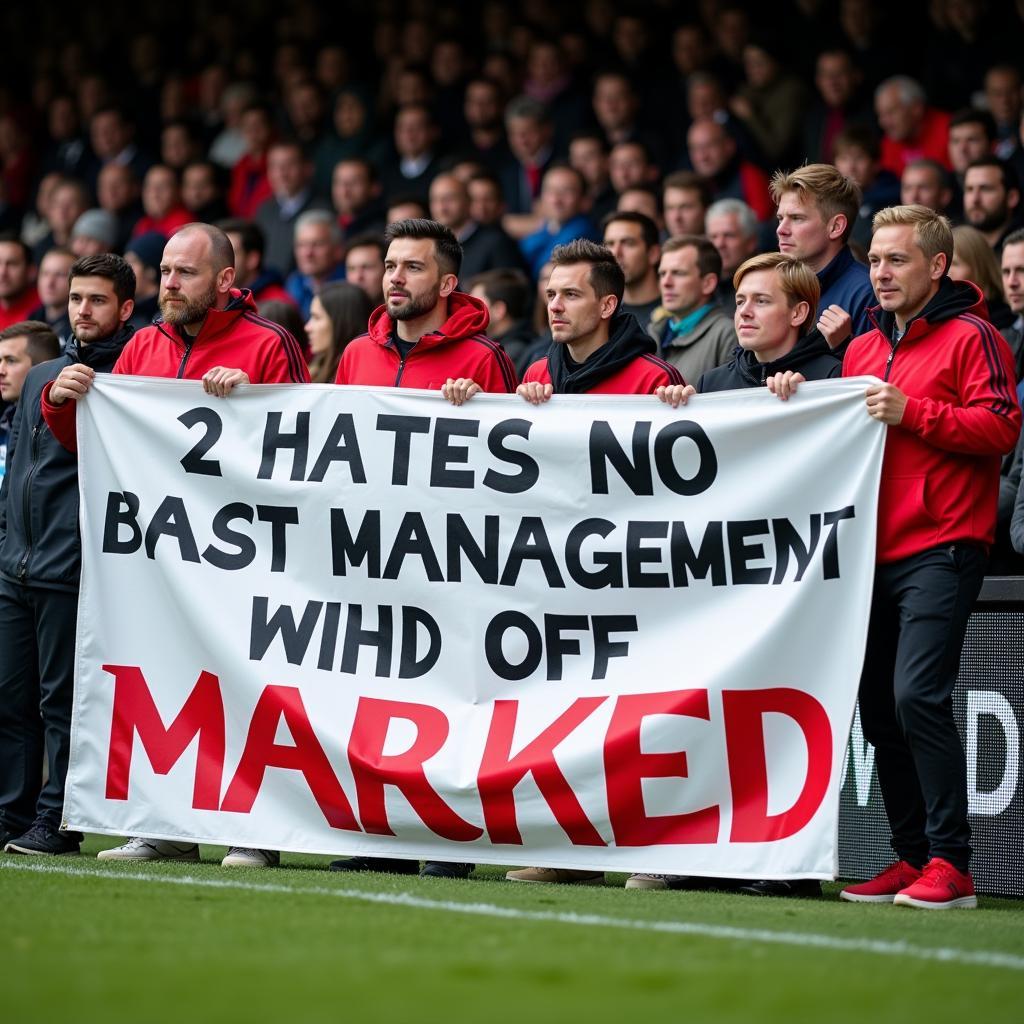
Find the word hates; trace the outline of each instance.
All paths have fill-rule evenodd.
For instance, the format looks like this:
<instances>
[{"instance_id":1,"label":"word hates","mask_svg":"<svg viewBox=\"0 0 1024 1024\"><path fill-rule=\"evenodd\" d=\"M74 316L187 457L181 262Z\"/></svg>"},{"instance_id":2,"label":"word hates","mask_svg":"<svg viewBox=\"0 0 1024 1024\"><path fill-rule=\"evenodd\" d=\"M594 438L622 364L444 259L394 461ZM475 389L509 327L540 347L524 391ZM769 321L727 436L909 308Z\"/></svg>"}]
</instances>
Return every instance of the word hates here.
<instances>
[{"instance_id":1,"label":"word hates","mask_svg":"<svg viewBox=\"0 0 1024 1024\"><path fill-rule=\"evenodd\" d=\"M298 687L268 684L261 692L248 724L240 721L235 707L228 719L219 677L204 670L171 724L166 726L140 667L108 664L102 668L114 678L114 694L105 788L107 800L129 799L134 745L137 737L155 774L167 775L193 742L198 742L192 808L234 814L250 814L270 768L300 774L328 824L336 830L394 836L385 793L397 789L413 812L434 834L451 841L522 845L514 789L530 775L552 815L573 846L610 846L586 812L555 757L557 747L605 703L614 705L601 748L594 750L593 773L603 776L612 844L622 847L717 843L723 815L717 803L684 814L648 815L644 795L646 779L689 779L692 770L686 751L647 753L641 747L643 722L654 716L676 716L681 720L712 721L706 688L610 696L580 696L531 738L517 727L519 700L495 700L481 759L475 777L480 813L472 822L455 811L428 778L424 766L448 744L465 746L466 737L451 736L451 722L443 710L426 703L359 697L345 752L354 787L351 797L344 789L306 711ZM697 773L727 774L731 800L728 840L734 843L772 842L796 834L810 822L826 795L832 768L832 732L826 711L811 694L791 688L722 691L722 719L727 765L697 762ZM768 716L786 716L799 727L806 745L806 769L798 797L789 808L770 814L770 780L763 721ZM241 756L225 787L226 720L247 734ZM390 727L395 720L411 724L415 737L404 752L384 754ZM277 742L282 724L294 742Z\"/></svg>"}]
</instances>

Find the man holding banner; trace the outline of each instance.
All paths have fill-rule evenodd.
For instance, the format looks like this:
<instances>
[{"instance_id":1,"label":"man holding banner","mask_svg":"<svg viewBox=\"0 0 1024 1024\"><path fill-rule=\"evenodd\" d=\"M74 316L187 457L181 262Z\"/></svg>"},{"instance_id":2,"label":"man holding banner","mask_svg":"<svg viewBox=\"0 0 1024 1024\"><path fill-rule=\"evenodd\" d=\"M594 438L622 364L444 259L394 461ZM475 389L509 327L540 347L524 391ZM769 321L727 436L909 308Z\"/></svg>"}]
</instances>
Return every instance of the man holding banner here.
<instances>
[{"instance_id":1,"label":"man holding banner","mask_svg":"<svg viewBox=\"0 0 1024 1024\"><path fill-rule=\"evenodd\" d=\"M865 659L859 697L865 738L875 746L877 771L898 860L868 882L847 887L840 896L852 902L887 902L927 909L973 908L977 905L969 864L971 854L964 753L952 712L951 697L970 611L979 592L995 528L1001 455L1012 449L1021 428L1021 411L1015 395L1013 358L1006 343L989 323L981 294L972 283L954 283L947 277L954 243L949 220L924 206L886 208L875 215L869 256L871 280L881 305L872 312L876 329L853 340L844 360L844 376L874 375L882 379L866 391L867 414L889 426L879 499L877 565ZM769 380L769 388L785 399L803 377L788 372Z\"/></svg>"},{"instance_id":2,"label":"man holding banner","mask_svg":"<svg viewBox=\"0 0 1024 1024\"><path fill-rule=\"evenodd\" d=\"M198 223L184 226L167 243L162 257L159 303L162 320L136 334L113 366L114 374L201 379L206 393L225 398L238 384L301 383L310 379L299 344L286 330L258 316L250 291L235 289L234 250L226 233L210 225ZM42 413L53 434L70 450L76 450L75 403L87 393L96 375L90 366L79 364L68 365L42 393ZM123 846L100 852L100 859L133 860L199 860L198 844L132 837ZM234 847L222 861L225 866L265 867L279 864L279 852Z\"/></svg>"}]
</instances>

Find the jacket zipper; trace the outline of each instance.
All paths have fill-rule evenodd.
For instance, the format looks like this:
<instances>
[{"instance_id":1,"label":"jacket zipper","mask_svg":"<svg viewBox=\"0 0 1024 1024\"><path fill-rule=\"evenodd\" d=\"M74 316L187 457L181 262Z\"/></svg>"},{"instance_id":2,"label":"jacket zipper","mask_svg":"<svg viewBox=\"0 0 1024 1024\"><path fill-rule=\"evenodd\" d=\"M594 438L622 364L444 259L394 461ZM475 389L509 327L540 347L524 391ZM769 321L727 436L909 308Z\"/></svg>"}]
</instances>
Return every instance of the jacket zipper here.
<instances>
[{"instance_id":1,"label":"jacket zipper","mask_svg":"<svg viewBox=\"0 0 1024 1024\"><path fill-rule=\"evenodd\" d=\"M184 353L179 365L176 377L179 379L183 378L187 362L189 358L194 341L194 339L191 339L185 343L185 348Z\"/></svg>"},{"instance_id":2,"label":"jacket zipper","mask_svg":"<svg viewBox=\"0 0 1024 1024\"><path fill-rule=\"evenodd\" d=\"M891 368L898 346L901 342L897 341L891 344L891 350L886 363L883 378L884 382L888 382L891 370Z\"/></svg>"},{"instance_id":3,"label":"jacket zipper","mask_svg":"<svg viewBox=\"0 0 1024 1024\"><path fill-rule=\"evenodd\" d=\"M31 466L23 494L23 514L28 545L24 555L18 567L18 577L23 584L27 574L27 563L31 554L33 543L31 520L31 503L30 499L31 487L38 463L38 440L40 432L40 425L36 424L33 428L31 439Z\"/></svg>"}]
</instances>

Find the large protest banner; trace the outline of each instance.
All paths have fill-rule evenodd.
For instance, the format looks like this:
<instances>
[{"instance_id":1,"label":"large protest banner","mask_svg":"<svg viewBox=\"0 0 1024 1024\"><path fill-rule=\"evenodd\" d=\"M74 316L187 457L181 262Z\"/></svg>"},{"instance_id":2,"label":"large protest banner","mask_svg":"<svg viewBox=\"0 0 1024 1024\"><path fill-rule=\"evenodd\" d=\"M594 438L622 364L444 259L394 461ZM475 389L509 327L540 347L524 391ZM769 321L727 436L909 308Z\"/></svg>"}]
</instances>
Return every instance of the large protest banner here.
<instances>
[{"instance_id":1,"label":"large protest banner","mask_svg":"<svg viewBox=\"0 0 1024 1024\"><path fill-rule=\"evenodd\" d=\"M875 516L885 428L864 413L864 379L806 385L786 404L761 389L700 397L678 411L642 397L566 397L535 408L513 396L478 396L458 410L428 392L313 386L243 387L226 400L208 398L197 383L101 376L78 411L84 559L66 823L74 829L317 853L357 853L507 864L761 877L831 877L836 870L839 784L863 654L874 562Z\"/></svg>"}]
</instances>

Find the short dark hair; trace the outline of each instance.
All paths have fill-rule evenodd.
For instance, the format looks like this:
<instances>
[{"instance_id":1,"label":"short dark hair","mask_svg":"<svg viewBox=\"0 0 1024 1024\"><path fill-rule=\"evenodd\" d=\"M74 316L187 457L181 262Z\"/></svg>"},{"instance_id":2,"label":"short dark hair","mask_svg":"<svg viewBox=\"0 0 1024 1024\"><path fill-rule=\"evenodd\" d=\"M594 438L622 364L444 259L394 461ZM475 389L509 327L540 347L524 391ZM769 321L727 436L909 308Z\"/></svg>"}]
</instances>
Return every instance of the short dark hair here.
<instances>
[{"instance_id":1,"label":"short dark hair","mask_svg":"<svg viewBox=\"0 0 1024 1024\"><path fill-rule=\"evenodd\" d=\"M965 124L977 124L981 126L989 142L995 141L997 131L996 125L993 116L987 111L974 108L965 108L958 111L950 117L949 130Z\"/></svg>"},{"instance_id":2,"label":"short dark hair","mask_svg":"<svg viewBox=\"0 0 1024 1024\"><path fill-rule=\"evenodd\" d=\"M0 243L17 245L21 251L24 259L27 265L32 265L34 262L32 250L15 231L4 231L0 233Z\"/></svg>"},{"instance_id":3,"label":"short dark hair","mask_svg":"<svg viewBox=\"0 0 1024 1024\"><path fill-rule=\"evenodd\" d=\"M120 256L110 253L102 253L94 255L82 256L74 262L69 272L69 285L73 278L91 276L104 278L112 281L116 298L121 303L133 298L136 290L136 276L131 266Z\"/></svg>"},{"instance_id":4,"label":"short dark hair","mask_svg":"<svg viewBox=\"0 0 1024 1024\"><path fill-rule=\"evenodd\" d=\"M658 244L659 240L659 229L653 220L645 214L635 211L612 211L603 218L601 224L602 237L609 226L616 222L624 222L639 225L645 245L649 249Z\"/></svg>"},{"instance_id":5,"label":"short dark hair","mask_svg":"<svg viewBox=\"0 0 1024 1024\"><path fill-rule=\"evenodd\" d=\"M409 218L392 223L385 229L384 240L387 246L397 239L428 239L434 241L436 258L442 273L459 275L463 254L462 246L449 228L439 222L423 218Z\"/></svg>"},{"instance_id":6,"label":"short dark hair","mask_svg":"<svg viewBox=\"0 0 1024 1024\"><path fill-rule=\"evenodd\" d=\"M1024 228L1018 228L1005 237L1003 241L1003 249L1010 245L1015 245L1024 243Z\"/></svg>"},{"instance_id":7,"label":"short dark hair","mask_svg":"<svg viewBox=\"0 0 1024 1024\"><path fill-rule=\"evenodd\" d=\"M701 276L712 273L721 280L723 271L722 259L719 251L706 236L698 235L679 235L667 239L662 246L662 255L690 247L696 249L696 261L698 270Z\"/></svg>"},{"instance_id":8,"label":"short dark hair","mask_svg":"<svg viewBox=\"0 0 1024 1024\"><path fill-rule=\"evenodd\" d=\"M533 296L532 289L528 278L522 271L514 268L496 268L476 275L466 283L466 291L470 292L478 286L482 289L489 303L500 302L505 304L509 318L513 320L521 320L528 316Z\"/></svg>"},{"instance_id":9,"label":"short dark hair","mask_svg":"<svg viewBox=\"0 0 1024 1024\"><path fill-rule=\"evenodd\" d=\"M366 173L368 182L374 185L378 180L378 174L375 165L368 159L362 156L356 155L352 155L344 157L336 162L332 170L332 175L339 165L344 164L354 164L363 168Z\"/></svg>"},{"instance_id":10,"label":"short dark hair","mask_svg":"<svg viewBox=\"0 0 1024 1024\"><path fill-rule=\"evenodd\" d=\"M677 171L665 177L662 184L662 196L669 188L681 190L697 191L702 205L705 209L711 205L713 197L710 181L702 176L690 171Z\"/></svg>"},{"instance_id":11,"label":"short dark hair","mask_svg":"<svg viewBox=\"0 0 1024 1024\"><path fill-rule=\"evenodd\" d=\"M850 125L837 134L833 143L833 154L848 148L858 149L867 154L872 160L877 162L881 157L881 142L879 136L875 130L863 125Z\"/></svg>"},{"instance_id":12,"label":"short dark hair","mask_svg":"<svg viewBox=\"0 0 1024 1024\"><path fill-rule=\"evenodd\" d=\"M28 320L13 324L0 331L0 342L21 337L26 338L26 352L33 366L44 361L57 358L61 351L59 339L48 323L40 321Z\"/></svg>"},{"instance_id":13,"label":"short dark hair","mask_svg":"<svg viewBox=\"0 0 1024 1024\"><path fill-rule=\"evenodd\" d=\"M386 254L386 246L384 240L380 234L369 232L364 232L346 241L346 254L354 249L366 247L372 247L378 250L382 261Z\"/></svg>"},{"instance_id":14,"label":"short dark hair","mask_svg":"<svg viewBox=\"0 0 1024 1024\"><path fill-rule=\"evenodd\" d=\"M609 295L616 297L617 308L621 303L625 287L624 273L609 248L585 238L580 238L554 248L550 260L552 267L565 266L583 263L591 265L588 280L599 298Z\"/></svg>"},{"instance_id":15,"label":"short dark hair","mask_svg":"<svg viewBox=\"0 0 1024 1024\"><path fill-rule=\"evenodd\" d=\"M1005 191L1019 190L1020 186L1018 175L1012 165L1007 161L994 156L983 156L969 163L965 171L965 179L970 170L982 167L993 167L1000 170Z\"/></svg>"},{"instance_id":16,"label":"short dark hair","mask_svg":"<svg viewBox=\"0 0 1024 1024\"><path fill-rule=\"evenodd\" d=\"M252 221L241 218L229 218L216 222L216 227L226 234L238 234L241 240L243 250L247 253L259 252L261 265L265 249L265 235L261 227Z\"/></svg>"}]
</instances>

